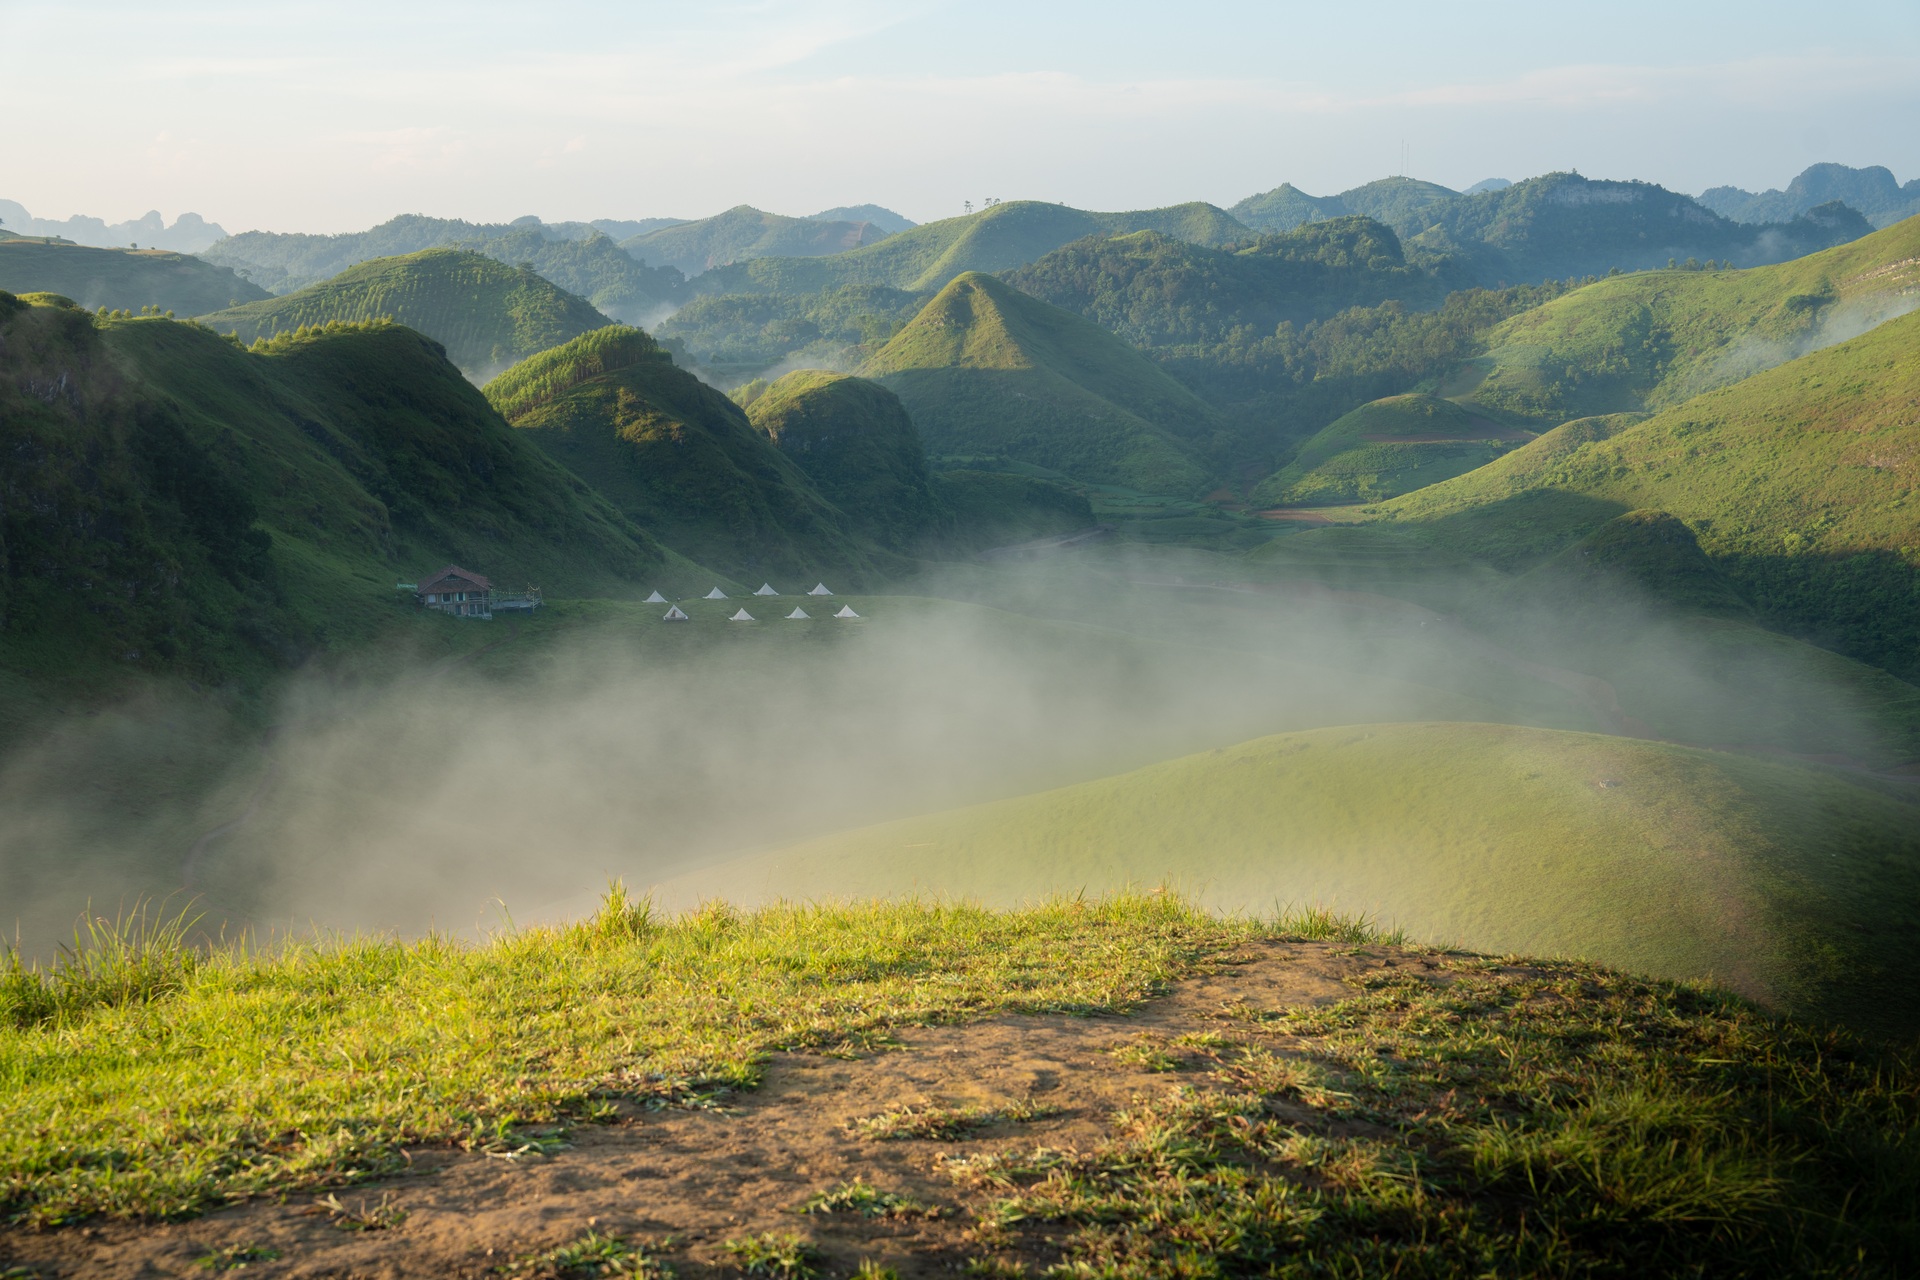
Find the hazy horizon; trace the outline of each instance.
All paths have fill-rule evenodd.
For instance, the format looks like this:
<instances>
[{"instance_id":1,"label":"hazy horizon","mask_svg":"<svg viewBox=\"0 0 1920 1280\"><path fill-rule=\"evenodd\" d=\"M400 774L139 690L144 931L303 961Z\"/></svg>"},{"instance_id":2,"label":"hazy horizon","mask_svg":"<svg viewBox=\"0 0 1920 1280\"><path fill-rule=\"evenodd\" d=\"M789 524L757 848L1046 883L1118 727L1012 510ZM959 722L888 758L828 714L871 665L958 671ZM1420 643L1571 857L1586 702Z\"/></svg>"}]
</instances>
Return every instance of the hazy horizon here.
<instances>
[{"instance_id":1,"label":"hazy horizon","mask_svg":"<svg viewBox=\"0 0 1920 1280\"><path fill-rule=\"evenodd\" d=\"M0 146L14 199L42 219L196 213L231 230L334 232L363 229L406 211L486 221L705 216L742 203L791 215L871 201L924 223L996 196L1120 210L1203 199L1223 206L1286 181L1320 195L1400 172L1453 187L1566 169L1697 193L1711 186L1780 187L1811 162L1889 166L1903 180L1920 173L1920 145L1906 126L1920 106L1920 12L1892 0L1857 0L1829 9L1816 36L1796 5L1581 4L1545 12L1505 0L1437 14L1403 2L1382 6L1361 31L1338 12L1308 7L1225 5L1176 26L1145 6L1064 4L1038 12L1002 4L740 3L700 8L577 2L547 9L539 23L501 5L272 9L203 0L155 11L114 1L78 9L37 0L0 0L0 13L21 48L88 48L84 77L69 59L35 59L17 76L22 97L61 105L60 129L10 131Z\"/></svg>"}]
</instances>

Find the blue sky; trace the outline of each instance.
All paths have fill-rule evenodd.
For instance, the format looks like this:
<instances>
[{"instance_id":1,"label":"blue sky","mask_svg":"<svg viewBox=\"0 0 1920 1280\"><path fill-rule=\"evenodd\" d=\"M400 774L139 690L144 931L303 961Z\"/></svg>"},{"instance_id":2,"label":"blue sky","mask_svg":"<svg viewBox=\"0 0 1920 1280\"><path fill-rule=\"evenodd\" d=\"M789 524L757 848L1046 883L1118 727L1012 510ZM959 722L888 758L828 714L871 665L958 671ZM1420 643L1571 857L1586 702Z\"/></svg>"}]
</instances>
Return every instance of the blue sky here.
<instances>
[{"instance_id":1,"label":"blue sky","mask_svg":"<svg viewBox=\"0 0 1920 1280\"><path fill-rule=\"evenodd\" d=\"M1037 198L1111 210L1202 199L1225 204L1284 181L1323 194L1401 170L1452 186L1570 167L1594 176L1641 177L1692 192L1712 185L1777 186L1814 160L1888 165L1902 181L1920 175L1920 11L1914 0L1583 2L1156 4L1068 0L767 3L546 3L168 0L168 4L0 0L0 29L9 45L10 127L0 131L0 193L42 216L199 212L233 229L345 231L406 211L476 219L699 216L742 202L791 214L874 200L922 221L959 212L963 200Z\"/></svg>"}]
</instances>

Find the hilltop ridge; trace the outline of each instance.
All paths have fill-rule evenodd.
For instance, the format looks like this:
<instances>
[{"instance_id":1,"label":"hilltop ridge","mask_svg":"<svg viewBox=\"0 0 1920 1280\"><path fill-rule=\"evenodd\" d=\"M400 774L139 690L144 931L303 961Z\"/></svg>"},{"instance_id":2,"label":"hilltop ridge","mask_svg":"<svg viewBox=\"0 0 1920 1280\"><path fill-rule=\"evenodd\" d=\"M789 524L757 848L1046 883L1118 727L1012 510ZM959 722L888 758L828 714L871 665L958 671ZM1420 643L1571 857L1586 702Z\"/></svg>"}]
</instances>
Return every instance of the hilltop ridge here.
<instances>
[{"instance_id":1,"label":"hilltop ridge","mask_svg":"<svg viewBox=\"0 0 1920 1280\"><path fill-rule=\"evenodd\" d=\"M614 322L580 298L561 289L527 267L511 268L488 256L464 250L432 249L409 255L364 261L325 281L292 293L202 315L201 322L248 342L299 327L389 318L441 342L451 360L478 383L517 361Z\"/></svg>"},{"instance_id":2,"label":"hilltop ridge","mask_svg":"<svg viewBox=\"0 0 1920 1280\"><path fill-rule=\"evenodd\" d=\"M1082 479L1172 493L1189 492L1206 479L1195 453L1211 444L1215 414L1187 390L1122 341L1080 317L1029 297L989 274L968 271L954 278L859 371L899 395L934 456L1002 455Z\"/></svg>"}]
</instances>

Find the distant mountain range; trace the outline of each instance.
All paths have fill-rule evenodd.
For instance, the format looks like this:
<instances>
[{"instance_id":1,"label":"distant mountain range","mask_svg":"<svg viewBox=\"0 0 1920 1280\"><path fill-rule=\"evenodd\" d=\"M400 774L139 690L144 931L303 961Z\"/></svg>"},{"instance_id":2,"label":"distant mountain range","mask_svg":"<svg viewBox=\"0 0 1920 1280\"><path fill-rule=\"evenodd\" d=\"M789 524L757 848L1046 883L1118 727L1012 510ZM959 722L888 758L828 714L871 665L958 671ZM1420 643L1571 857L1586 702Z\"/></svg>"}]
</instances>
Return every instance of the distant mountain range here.
<instances>
[{"instance_id":1,"label":"distant mountain range","mask_svg":"<svg viewBox=\"0 0 1920 1280\"><path fill-rule=\"evenodd\" d=\"M1920 213L1920 178L1900 185L1886 167L1853 168L1835 163L1814 164L1793 179L1785 190L1773 189L1758 194L1731 186L1714 187L1700 194L1698 201L1722 216L1745 224L1791 220L1826 202L1838 200L1861 213L1878 229Z\"/></svg>"},{"instance_id":2,"label":"distant mountain range","mask_svg":"<svg viewBox=\"0 0 1920 1280\"><path fill-rule=\"evenodd\" d=\"M203 220L197 213L183 213L169 226L158 211L150 211L140 218L112 224L95 217L76 215L63 220L33 218L25 207L13 201L0 199L0 231L9 231L17 235L55 237L85 246L121 248L136 246L196 254L229 235L220 225Z\"/></svg>"}]
</instances>

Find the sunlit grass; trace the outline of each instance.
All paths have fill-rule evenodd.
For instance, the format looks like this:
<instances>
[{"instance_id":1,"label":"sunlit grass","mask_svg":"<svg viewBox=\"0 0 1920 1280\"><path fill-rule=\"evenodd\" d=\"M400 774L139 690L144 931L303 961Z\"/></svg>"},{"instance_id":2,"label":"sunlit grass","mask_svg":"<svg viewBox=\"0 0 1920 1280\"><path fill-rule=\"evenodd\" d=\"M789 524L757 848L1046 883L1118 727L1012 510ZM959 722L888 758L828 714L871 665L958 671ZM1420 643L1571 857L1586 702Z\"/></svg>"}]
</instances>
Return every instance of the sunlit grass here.
<instances>
[{"instance_id":1,"label":"sunlit grass","mask_svg":"<svg viewBox=\"0 0 1920 1280\"><path fill-rule=\"evenodd\" d=\"M145 944L105 943L111 964L87 954L46 976L9 961L0 1004L0 1086L10 1122L0 1128L0 1212L46 1224L89 1214L183 1216L250 1194L338 1186L397 1170L403 1144L440 1142L512 1156L554 1149L564 1125L609 1117L617 1100L698 1105L758 1081L766 1054L776 1049L861 1049L900 1025L950 1022L1005 1012L1111 1012L1130 1006L1257 926L1216 920L1162 896L1055 902L1012 914L936 902L785 906L745 914L721 905L663 922L616 890L595 918L568 927L514 931L477 946L435 935L412 942L364 937L261 954L177 948L171 969Z\"/></svg>"}]
</instances>

